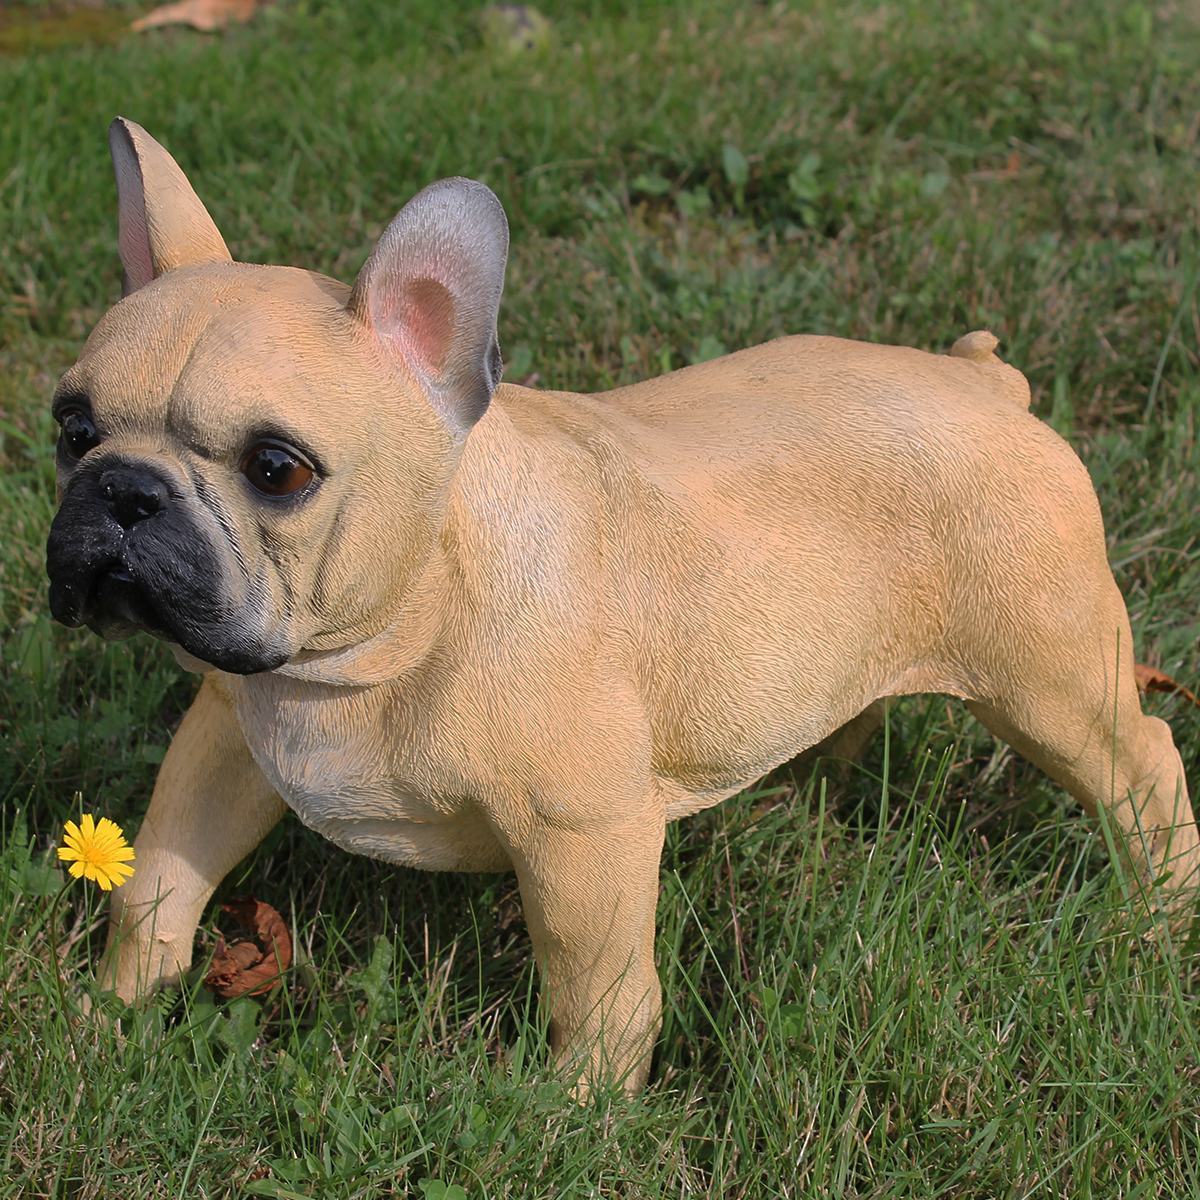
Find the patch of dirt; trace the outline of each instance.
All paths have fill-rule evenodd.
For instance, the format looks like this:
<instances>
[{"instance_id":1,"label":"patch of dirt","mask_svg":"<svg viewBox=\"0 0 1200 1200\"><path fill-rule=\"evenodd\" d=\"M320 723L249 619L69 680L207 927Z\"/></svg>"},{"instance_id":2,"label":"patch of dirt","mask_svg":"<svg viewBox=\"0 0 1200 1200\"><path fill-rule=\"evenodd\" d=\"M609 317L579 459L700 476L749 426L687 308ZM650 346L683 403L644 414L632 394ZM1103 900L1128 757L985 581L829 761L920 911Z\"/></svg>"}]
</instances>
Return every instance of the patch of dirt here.
<instances>
[{"instance_id":1,"label":"patch of dirt","mask_svg":"<svg viewBox=\"0 0 1200 1200\"><path fill-rule=\"evenodd\" d=\"M47 51L70 45L111 43L119 39L128 29L133 13L128 7L112 7L99 0L51 0L47 3L29 4L0 0L0 54L23 55Z\"/></svg>"}]
</instances>

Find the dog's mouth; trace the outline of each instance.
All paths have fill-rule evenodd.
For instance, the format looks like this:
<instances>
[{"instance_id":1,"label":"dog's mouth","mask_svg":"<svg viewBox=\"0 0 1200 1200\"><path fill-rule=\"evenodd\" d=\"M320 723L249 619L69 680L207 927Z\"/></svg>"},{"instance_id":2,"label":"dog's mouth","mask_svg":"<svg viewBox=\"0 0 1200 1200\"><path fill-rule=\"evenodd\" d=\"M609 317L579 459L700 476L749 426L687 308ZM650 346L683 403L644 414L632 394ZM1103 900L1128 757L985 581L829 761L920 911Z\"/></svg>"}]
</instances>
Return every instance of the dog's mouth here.
<instances>
[{"instance_id":1,"label":"dog's mouth","mask_svg":"<svg viewBox=\"0 0 1200 1200\"><path fill-rule=\"evenodd\" d=\"M169 637L168 623L139 572L130 563L123 544L109 548L106 552L96 546L92 563L88 564L86 550L82 554L76 545L67 545L55 555L54 567L51 571L50 606L55 619L70 627L87 626L102 637L122 639L142 631L161 637Z\"/></svg>"},{"instance_id":2,"label":"dog's mouth","mask_svg":"<svg viewBox=\"0 0 1200 1200\"><path fill-rule=\"evenodd\" d=\"M71 626L84 625L106 640L122 640L141 632L147 633L180 649L199 662L238 674L252 674L277 668L287 660L287 650L228 638L213 638L210 630L172 618L172 610L157 603L152 594L125 565L117 564L97 572L88 586L82 606L68 611L52 605L57 619Z\"/></svg>"},{"instance_id":3,"label":"dog's mouth","mask_svg":"<svg viewBox=\"0 0 1200 1200\"><path fill-rule=\"evenodd\" d=\"M158 637L168 638L169 634L161 615L148 593L138 582L127 567L119 563L107 569L99 571L91 582L83 608L79 615L80 623L85 623L96 633L109 638L127 636L142 630Z\"/></svg>"},{"instance_id":4,"label":"dog's mouth","mask_svg":"<svg viewBox=\"0 0 1200 1200\"><path fill-rule=\"evenodd\" d=\"M56 620L72 628L83 626L108 639L122 639L143 631L161 637L169 636L165 621L148 592L125 564L118 561L98 568L89 579L78 575L52 578L50 593L51 610Z\"/></svg>"}]
</instances>

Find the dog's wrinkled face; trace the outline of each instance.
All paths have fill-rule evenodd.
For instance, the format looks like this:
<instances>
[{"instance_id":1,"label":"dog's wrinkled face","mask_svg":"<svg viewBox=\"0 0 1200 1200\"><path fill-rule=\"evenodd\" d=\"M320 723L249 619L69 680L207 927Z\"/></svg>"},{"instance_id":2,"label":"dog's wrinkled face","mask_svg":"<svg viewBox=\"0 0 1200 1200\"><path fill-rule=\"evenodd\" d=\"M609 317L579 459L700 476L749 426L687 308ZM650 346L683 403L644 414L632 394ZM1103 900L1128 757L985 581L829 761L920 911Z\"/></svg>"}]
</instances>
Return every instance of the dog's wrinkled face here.
<instances>
[{"instance_id":1,"label":"dog's wrinkled face","mask_svg":"<svg viewBox=\"0 0 1200 1200\"><path fill-rule=\"evenodd\" d=\"M138 127L118 120L112 130L127 296L102 319L54 394L61 504L47 544L51 608L56 619L112 637L146 629L220 669L244 673L275 669L301 651L354 644L383 627L396 598L430 552L464 435L485 408L500 375L495 325L508 240L502 209L487 189L465 180L442 181L417 196L389 227L351 290L304 270L233 263L210 219L172 159Z\"/></svg>"}]
</instances>

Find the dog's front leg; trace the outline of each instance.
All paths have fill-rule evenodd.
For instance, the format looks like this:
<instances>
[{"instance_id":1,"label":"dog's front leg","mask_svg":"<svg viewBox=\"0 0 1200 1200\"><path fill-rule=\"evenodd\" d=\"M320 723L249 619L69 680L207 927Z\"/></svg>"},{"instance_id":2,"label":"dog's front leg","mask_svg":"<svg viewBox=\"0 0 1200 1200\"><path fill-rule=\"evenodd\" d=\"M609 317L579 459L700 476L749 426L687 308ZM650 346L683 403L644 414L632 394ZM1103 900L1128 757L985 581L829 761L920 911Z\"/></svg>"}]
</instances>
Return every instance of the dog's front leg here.
<instances>
[{"instance_id":1,"label":"dog's front leg","mask_svg":"<svg viewBox=\"0 0 1200 1200\"><path fill-rule=\"evenodd\" d=\"M639 1091L646 1082L654 1043L661 1025L661 987L654 963L655 916L665 819L660 810L615 826L568 830L540 821L514 855L525 914L542 977L544 1003L549 1005L553 1051L560 1066L576 1080L576 1094L584 1098L592 1086L619 1084L630 1094Z\"/></svg>"},{"instance_id":2,"label":"dog's front leg","mask_svg":"<svg viewBox=\"0 0 1200 1200\"><path fill-rule=\"evenodd\" d=\"M219 882L275 825L286 808L252 760L227 698L212 679L206 679L171 743L157 779L150 805L135 842L135 874L121 890L113 892L108 944L99 972L100 981L128 1002L163 982L172 981L190 966L194 936L202 910Z\"/></svg>"}]
</instances>

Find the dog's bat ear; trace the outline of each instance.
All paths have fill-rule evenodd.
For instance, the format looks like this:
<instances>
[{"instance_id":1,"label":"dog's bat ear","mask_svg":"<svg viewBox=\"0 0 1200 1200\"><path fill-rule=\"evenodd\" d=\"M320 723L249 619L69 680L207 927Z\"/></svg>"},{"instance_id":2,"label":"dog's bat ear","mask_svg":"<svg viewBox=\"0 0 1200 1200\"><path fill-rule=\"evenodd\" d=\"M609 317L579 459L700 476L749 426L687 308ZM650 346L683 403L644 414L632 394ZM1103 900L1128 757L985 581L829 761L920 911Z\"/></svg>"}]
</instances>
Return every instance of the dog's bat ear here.
<instances>
[{"instance_id":1,"label":"dog's bat ear","mask_svg":"<svg viewBox=\"0 0 1200 1200\"><path fill-rule=\"evenodd\" d=\"M415 196L389 225L358 276L347 306L373 333L387 354L398 357L415 375L434 407L459 438L482 416L500 380L502 369L496 326L508 247L508 225L499 199L484 184L460 177L435 182Z\"/></svg>"},{"instance_id":2,"label":"dog's bat ear","mask_svg":"<svg viewBox=\"0 0 1200 1200\"><path fill-rule=\"evenodd\" d=\"M232 261L225 242L179 166L165 149L134 122L118 117L109 126L109 141L117 185L119 252L124 270L123 295L128 295L173 268L207 262Z\"/></svg>"}]
</instances>

